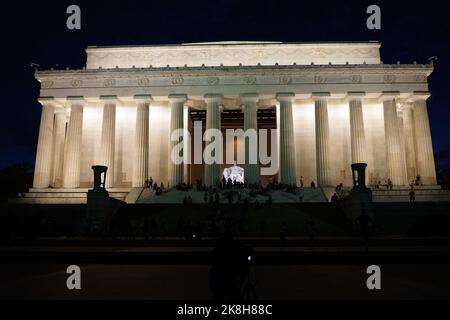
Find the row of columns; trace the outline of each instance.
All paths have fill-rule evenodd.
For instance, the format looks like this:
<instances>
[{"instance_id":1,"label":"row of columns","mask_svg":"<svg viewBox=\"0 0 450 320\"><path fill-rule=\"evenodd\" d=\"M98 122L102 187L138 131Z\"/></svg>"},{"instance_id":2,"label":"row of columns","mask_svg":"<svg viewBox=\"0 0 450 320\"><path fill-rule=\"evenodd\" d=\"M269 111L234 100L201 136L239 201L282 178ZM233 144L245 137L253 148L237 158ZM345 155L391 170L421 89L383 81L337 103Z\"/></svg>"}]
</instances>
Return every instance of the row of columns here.
<instances>
[{"instance_id":1,"label":"row of columns","mask_svg":"<svg viewBox=\"0 0 450 320\"><path fill-rule=\"evenodd\" d=\"M83 97L67 97L71 103L70 116L65 134L67 119L65 113L55 107L49 102L43 102L33 188L46 188L50 186L69 188L78 188L80 184L80 172L83 117ZM426 97L417 99L412 106L404 109L401 121L399 120L394 95L382 95L386 144L388 176L395 185L406 185L410 177L420 174L423 184L436 184L435 171L426 101ZM297 180L292 108L293 93L278 93L276 98L279 103L277 125L279 129L279 181L284 184L295 184ZM332 186L332 177L330 146L330 132L327 101L329 93L313 93L315 118L317 181L320 186ZM143 187L148 176L149 130L149 108L151 101L151 95L136 95L137 107L136 119L134 165L132 179L132 187ZM114 186L116 96L101 96L104 103L101 136L101 164L108 166L106 181L106 188ZM365 135L362 106L363 92L349 92L349 108L352 163L366 162ZM184 104L188 98L185 94L169 95L170 111L170 130L186 129ZM222 94L208 94L204 96L207 110L206 129L221 129L220 113ZM244 117L244 130L257 129L257 93L242 94ZM216 185L221 177L220 164L205 164L205 185ZM169 160L169 182L172 186L184 181L184 164L176 164ZM245 180L253 184L259 180L258 164L245 164ZM249 144L245 143L246 160L249 160ZM170 141L171 148L181 141Z\"/></svg>"}]
</instances>

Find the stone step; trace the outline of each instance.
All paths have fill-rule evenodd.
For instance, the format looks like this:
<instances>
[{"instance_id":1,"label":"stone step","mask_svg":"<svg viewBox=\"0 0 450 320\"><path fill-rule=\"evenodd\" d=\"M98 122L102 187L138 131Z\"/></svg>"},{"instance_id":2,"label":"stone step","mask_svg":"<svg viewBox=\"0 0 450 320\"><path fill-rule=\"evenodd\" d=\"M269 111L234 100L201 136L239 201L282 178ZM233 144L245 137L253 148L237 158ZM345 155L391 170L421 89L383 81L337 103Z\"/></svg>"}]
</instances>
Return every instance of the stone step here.
<instances>
[{"instance_id":1,"label":"stone step","mask_svg":"<svg viewBox=\"0 0 450 320\"><path fill-rule=\"evenodd\" d=\"M404 189L384 190L372 190L372 197L374 202L409 202L409 194L412 189L402 188ZM420 188L414 189L416 201L450 201L450 190L444 190L436 188L426 188L422 187ZM338 192L338 196L341 197L348 196L350 191L348 190L342 190Z\"/></svg>"},{"instance_id":2,"label":"stone step","mask_svg":"<svg viewBox=\"0 0 450 320\"><path fill-rule=\"evenodd\" d=\"M87 192L92 188L41 188L43 189L30 188L28 192L37 193L60 192L88 193ZM131 188L110 188L106 190L111 193L112 192L125 192L127 193L131 191Z\"/></svg>"},{"instance_id":3,"label":"stone step","mask_svg":"<svg viewBox=\"0 0 450 320\"><path fill-rule=\"evenodd\" d=\"M14 204L86 204L86 198L10 198L7 202Z\"/></svg>"},{"instance_id":4,"label":"stone step","mask_svg":"<svg viewBox=\"0 0 450 320\"><path fill-rule=\"evenodd\" d=\"M72 192L45 192L47 193L41 192L30 192L26 193L22 193L22 197L27 198L86 198L86 193L80 192L76 193ZM110 197L112 197L116 198L117 197L124 198L129 194L126 192L109 192Z\"/></svg>"},{"instance_id":5,"label":"stone step","mask_svg":"<svg viewBox=\"0 0 450 320\"><path fill-rule=\"evenodd\" d=\"M88 188L69 189L57 188L38 189L32 188L28 192L19 194L18 198L9 199L9 203L44 204L86 204ZM110 197L118 200L125 201L126 198L131 190L131 188L112 188L107 190Z\"/></svg>"}]
</instances>

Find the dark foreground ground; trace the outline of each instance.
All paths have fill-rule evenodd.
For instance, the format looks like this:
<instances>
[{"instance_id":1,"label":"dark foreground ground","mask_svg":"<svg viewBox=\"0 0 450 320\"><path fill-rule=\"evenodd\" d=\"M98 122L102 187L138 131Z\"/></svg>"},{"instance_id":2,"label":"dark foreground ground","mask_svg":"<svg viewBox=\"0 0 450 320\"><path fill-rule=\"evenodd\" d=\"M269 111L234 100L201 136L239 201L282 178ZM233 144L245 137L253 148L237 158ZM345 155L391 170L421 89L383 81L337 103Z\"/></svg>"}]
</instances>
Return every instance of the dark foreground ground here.
<instances>
[{"instance_id":1,"label":"dark foreground ground","mask_svg":"<svg viewBox=\"0 0 450 320\"><path fill-rule=\"evenodd\" d=\"M2 278L0 284L0 299L150 299L205 300L212 299L210 288L211 253L213 249L208 242L200 245L181 246L174 240L166 246L146 246L142 241L133 246L128 241L123 244L94 242L84 246L82 242L63 243L56 241L54 246L44 242L34 246L23 244L2 246L0 251L3 258L0 267ZM256 262L251 264L250 272L257 299L263 300L320 299L450 299L450 249L447 239L374 239L367 254L358 239L319 239L314 248L303 245L306 240L298 239L283 245L274 239L259 243L255 239L252 259ZM66 286L66 267L73 264L81 266L82 289L70 291ZM381 267L381 290L368 290L366 286L366 267L375 263Z\"/></svg>"},{"instance_id":2,"label":"dark foreground ground","mask_svg":"<svg viewBox=\"0 0 450 320\"><path fill-rule=\"evenodd\" d=\"M251 207L247 210L240 205L220 205L217 209L206 205L191 206L161 205L126 206L119 211L115 238L108 235L109 239L87 239L80 234L85 209L84 205L62 206L55 205L21 206L8 206L0 210L4 223L0 225L1 236L0 253L0 299L148 299L207 300L212 298L210 287L210 269L215 260L213 252L217 242L212 237L211 221L228 219L233 234L239 239L238 244L252 247L250 268L253 290L252 297L262 300L283 299L450 299L450 203L387 203L374 205L374 220L367 253L358 229L350 228L351 223L339 208L327 203ZM199 243L182 239L183 228L178 228L180 217L202 229L203 240ZM67 267L71 265L80 265L82 289L70 291L66 288ZM381 266L381 290L368 290L366 286L367 275L366 270L369 265ZM308 222L314 218L316 240L310 244L308 237ZM284 220L288 227L288 240L283 243L278 239ZM149 241L144 240L146 224L150 226ZM224 269L235 265L228 259L219 260L228 264Z\"/></svg>"},{"instance_id":3,"label":"dark foreground ground","mask_svg":"<svg viewBox=\"0 0 450 320\"><path fill-rule=\"evenodd\" d=\"M204 265L82 265L82 289L78 291L69 291L66 287L66 265L26 264L12 264L7 266L2 266L2 275L7 274L0 286L2 299L167 299L184 300L211 299L208 274L210 266ZM256 265L257 282L255 287L257 298L264 300L289 299L448 299L450 295L450 285L449 264L425 264L417 265L405 264L381 265L382 275L382 289L378 291L369 291L366 286L366 266L360 265L329 264L325 265L305 265Z\"/></svg>"}]
</instances>

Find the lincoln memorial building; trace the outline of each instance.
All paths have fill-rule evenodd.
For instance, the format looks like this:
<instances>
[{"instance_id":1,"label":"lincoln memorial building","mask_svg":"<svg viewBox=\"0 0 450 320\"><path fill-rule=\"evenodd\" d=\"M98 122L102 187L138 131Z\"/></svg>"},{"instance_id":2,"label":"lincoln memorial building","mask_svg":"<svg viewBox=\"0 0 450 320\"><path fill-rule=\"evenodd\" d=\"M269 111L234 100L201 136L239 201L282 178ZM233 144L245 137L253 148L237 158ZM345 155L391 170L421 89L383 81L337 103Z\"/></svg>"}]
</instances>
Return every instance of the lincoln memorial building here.
<instances>
[{"instance_id":1,"label":"lincoln memorial building","mask_svg":"<svg viewBox=\"0 0 450 320\"><path fill-rule=\"evenodd\" d=\"M33 186L29 193L45 193L46 197L75 197L93 186L92 165L107 165L106 187L111 194L124 198L135 189L142 190L148 178L169 188L183 182L201 181L208 186L216 185L222 177L223 172L234 164L173 163L169 155L175 142L170 140L170 132L182 128L191 132L191 140L184 139L185 151L194 148L194 131L199 124L201 132L212 128L221 130L232 129L268 129L276 135L276 156L279 161L279 169L274 175L261 175L260 168L267 164L250 164L237 160L236 166L243 168L244 181L266 185L271 182L309 186L312 181L319 187L333 187L342 183L344 187L352 185L351 163L367 163L366 179L367 185L385 184L391 180L394 189L405 188L418 179L422 187L437 188L435 167L427 106L429 94L427 78L433 71L433 65L409 62L405 64L382 64L379 42L299 43L261 42L216 42L171 45L102 47L88 47L86 67L78 70L36 70L35 76L41 85L39 101L42 107ZM249 148L236 141L230 146L224 142L223 153Z\"/></svg>"}]
</instances>

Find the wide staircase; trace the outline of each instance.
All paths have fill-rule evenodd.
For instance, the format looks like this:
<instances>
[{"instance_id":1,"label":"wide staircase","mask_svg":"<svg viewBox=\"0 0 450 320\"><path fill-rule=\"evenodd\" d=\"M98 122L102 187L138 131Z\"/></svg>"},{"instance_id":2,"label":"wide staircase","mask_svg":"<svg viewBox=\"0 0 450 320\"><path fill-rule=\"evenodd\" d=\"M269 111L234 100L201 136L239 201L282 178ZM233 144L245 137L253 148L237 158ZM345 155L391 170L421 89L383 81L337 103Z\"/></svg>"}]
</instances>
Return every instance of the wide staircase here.
<instances>
[{"instance_id":1,"label":"wide staircase","mask_svg":"<svg viewBox=\"0 0 450 320\"><path fill-rule=\"evenodd\" d=\"M239 193L241 202L248 197L249 203L257 202L262 203L266 203L269 198L268 195L270 194L273 203L291 203L314 202L328 202L326 193L320 188L303 188L295 194L287 192L275 190L270 191L268 194L251 194L250 189L228 189L220 190L219 194L221 203L229 203L229 192L233 193L233 203L237 201ZM209 202L209 194L207 197L205 202L205 192L193 189L186 192L177 190L170 190L158 195L151 189L146 188L138 192L139 196L134 203L164 203L168 204L183 203L184 198L187 196L191 196L193 203L202 203Z\"/></svg>"}]
</instances>

